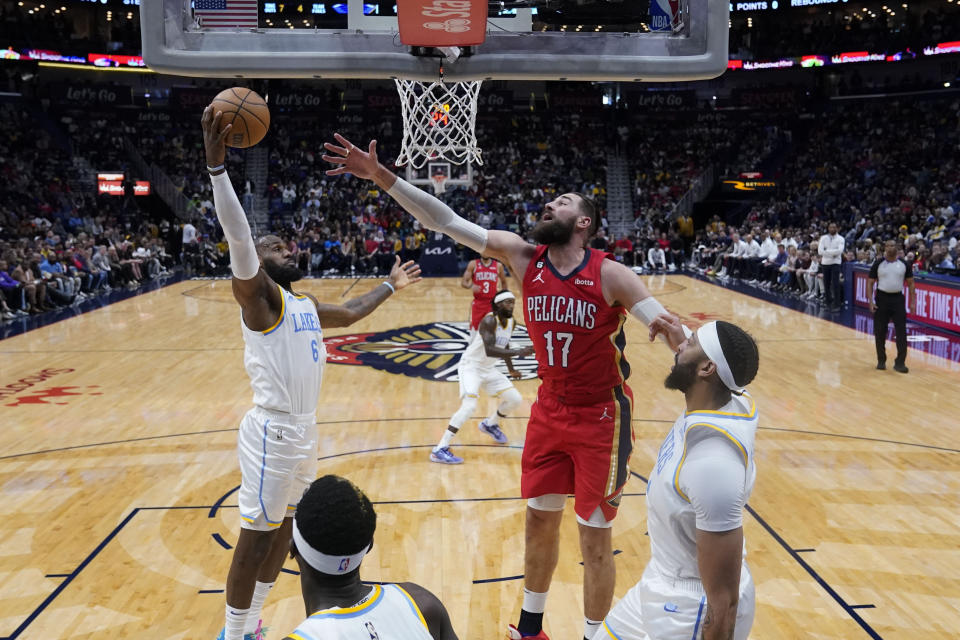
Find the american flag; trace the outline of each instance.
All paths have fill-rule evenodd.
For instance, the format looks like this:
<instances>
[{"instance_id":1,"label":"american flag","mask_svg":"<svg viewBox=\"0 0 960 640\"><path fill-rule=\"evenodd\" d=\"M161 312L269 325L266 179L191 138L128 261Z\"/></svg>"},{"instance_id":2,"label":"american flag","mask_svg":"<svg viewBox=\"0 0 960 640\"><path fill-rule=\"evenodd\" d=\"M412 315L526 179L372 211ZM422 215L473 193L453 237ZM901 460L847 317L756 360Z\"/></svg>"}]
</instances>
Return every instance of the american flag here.
<instances>
[{"instance_id":1,"label":"american flag","mask_svg":"<svg viewBox=\"0 0 960 640\"><path fill-rule=\"evenodd\" d=\"M199 19L201 27L212 28L258 28L258 0L195 0L194 13Z\"/></svg>"}]
</instances>

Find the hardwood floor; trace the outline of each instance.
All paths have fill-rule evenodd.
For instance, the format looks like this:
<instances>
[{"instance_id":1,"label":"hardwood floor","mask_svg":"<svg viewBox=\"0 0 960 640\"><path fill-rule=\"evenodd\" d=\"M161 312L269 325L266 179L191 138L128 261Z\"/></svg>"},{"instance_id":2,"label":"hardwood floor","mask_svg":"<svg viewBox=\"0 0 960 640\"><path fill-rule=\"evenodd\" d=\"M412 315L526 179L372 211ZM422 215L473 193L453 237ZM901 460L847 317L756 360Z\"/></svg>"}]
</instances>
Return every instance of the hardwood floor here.
<instances>
[{"instance_id":1,"label":"hardwood floor","mask_svg":"<svg viewBox=\"0 0 960 640\"><path fill-rule=\"evenodd\" d=\"M243 366L239 313L227 282L189 280L0 342L0 615L0 638L214 638L222 625L224 581L238 530L236 429L252 398ZM760 343L761 371L751 388L762 414L756 447L758 478L745 524L750 563L758 594L753 639L956 639L960 625L960 377L957 364L911 349L908 375L874 370L873 336L681 276L646 278L660 302L693 324L724 318L749 330ZM377 541L361 572L369 581L415 580L444 600L460 638L498 638L518 614L522 591L524 502L519 498L520 448L536 380L517 382L526 405L503 424L510 444L498 447L469 422L452 444L466 464L454 467L431 464L427 455L458 404L456 384L445 381L455 353L469 309L469 295L452 279L437 279L403 291L353 328L325 332L330 351L319 408L321 472L349 476L378 504ZM661 386L673 357L661 343L648 344L644 327L629 319L627 356L633 368L635 448L631 480L614 528L618 598L638 580L649 556L643 492L660 441L682 407L682 397ZM547 605L546 629L553 639L581 637L582 573L571 504L562 528L561 557ZM281 638L304 617L296 578L283 573L264 610L271 638ZM326 301L344 300L376 286L377 280L306 280L301 287Z\"/></svg>"}]
</instances>

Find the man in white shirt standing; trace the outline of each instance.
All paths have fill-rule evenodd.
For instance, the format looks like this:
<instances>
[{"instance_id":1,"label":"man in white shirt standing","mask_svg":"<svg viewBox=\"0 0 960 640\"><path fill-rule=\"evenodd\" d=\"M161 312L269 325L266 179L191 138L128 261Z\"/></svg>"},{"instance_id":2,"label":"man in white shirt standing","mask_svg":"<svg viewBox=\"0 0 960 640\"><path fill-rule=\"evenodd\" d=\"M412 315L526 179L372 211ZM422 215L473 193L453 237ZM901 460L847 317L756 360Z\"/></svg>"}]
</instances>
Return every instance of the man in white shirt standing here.
<instances>
[{"instance_id":1,"label":"man in white shirt standing","mask_svg":"<svg viewBox=\"0 0 960 640\"><path fill-rule=\"evenodd\" d=\"M743 510L755 483L754 441L758 418L756 404L743 388L752 381L758 370L758 349L753 339L739 327L723 321L709 322L687 338L678 317L662 313L649 325L650 337L662 334L678 354L664 386L684 392L685 408L663 441L647 485L647 525L652 555L641 579L607 615L592 640L691 640L746 640L752 626L755 604L754 585L744 557Z\"/></svg>"},{"instance_id":2,"label":"man in white shirt standing","mask_svg":"<svg viewBox=\"0 0 960 640\"><path fill-rule=\"evenodd\" d=\"M820 268L824 278L825 302L828 309L833 312L839 311L842 306L840 283L840 273L845 241L837 232L837 225L834 221L828 224L828 234L821 236L818 247L818 252L821 257Z\"/></svg>"}]
</instances>

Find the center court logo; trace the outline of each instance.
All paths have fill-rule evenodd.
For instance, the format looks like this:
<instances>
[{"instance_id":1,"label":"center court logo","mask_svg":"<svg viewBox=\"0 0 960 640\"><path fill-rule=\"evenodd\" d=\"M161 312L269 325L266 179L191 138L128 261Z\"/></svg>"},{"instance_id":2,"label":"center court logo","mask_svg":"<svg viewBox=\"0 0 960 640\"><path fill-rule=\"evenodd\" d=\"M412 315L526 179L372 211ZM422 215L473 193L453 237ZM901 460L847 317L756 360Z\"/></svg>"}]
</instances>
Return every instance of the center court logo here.
<instances>
[{"instance_id":1,"label":"center court logo","mask_svg":"<svg viewBox=\"0 0 960 640\"><path fill-rule=\"evenodd\" d=\"M470 334L468 322L436 322L370 333L337 336L324 339L328 363L368 366L381 371L429 380L445 382L454 382L458 380L457 369L460 359L469 342ZM522 379L532 379L536 377L537 364L533 357L512 359L514 366L522 375ZM531 343L524 326L515 325L511 340L511 347L516 348L527 346ZM508 372L503 360L498 360L497 368L504 373Z\"/></svg>"}]
</instances>

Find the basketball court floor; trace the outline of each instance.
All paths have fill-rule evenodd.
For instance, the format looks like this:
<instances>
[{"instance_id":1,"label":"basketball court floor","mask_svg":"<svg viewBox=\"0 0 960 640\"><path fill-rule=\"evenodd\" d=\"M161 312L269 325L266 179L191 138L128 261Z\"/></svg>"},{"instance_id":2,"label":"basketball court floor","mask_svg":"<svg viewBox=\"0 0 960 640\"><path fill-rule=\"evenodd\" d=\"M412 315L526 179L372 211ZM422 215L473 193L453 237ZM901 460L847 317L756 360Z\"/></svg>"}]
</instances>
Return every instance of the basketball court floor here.
<instances>
[{"instance_id":1,"label":"basketball court floor","mask_svg":"<svg viewBox=\"0 0 960 640\"><path fill-rule=\"evenodd\" d=\"M0 341L0 639L118 638L213 639L222 625L224 581L238 530L236 428L252 399L243 365L239 315L228 281L184 281ZM756 447L759 476L745 519L749 561L758 592L753 638L947 640L960 631L960 364L911 348L908 375L876 370L872 335L681 275L645 278L656 296L692 327L718 317L738 323L757 337L761 356L760 373L751 388L762 414ZM361 486L378 506L378 530L361 574L369 581L418 581L445 602L460 638L499 638L520 612L524 502L519 497L520 460L526 414L536 389L532 361L524 364L528 379L517 384L527 404L503 425L511 442L499 447L469 422L453 444L466 463L451 467L429 463L428 454L458 404L456 383L447 381L462 345L470 295L452 279L430 279L401 292L358 325L326 334L329 356L319 410L321 472L345 475ZM665 345L647 343L645 327L630 319L627 330L635 402L633 474L614 529L618 598L638 580L650 554L645 525L644 481L665 433L682 408L682 396L661 386L673 359ZM581 578L575 522L569 504L562 531L561 558L547 606L546 630L554 639L577 638L582 631ZM271 638L281 638L304 617L294 563L290 562L264 608ZM343 300L376 286L377 280L306 280L301 287L327 301Z\"/></svg>"}]
</instances>

